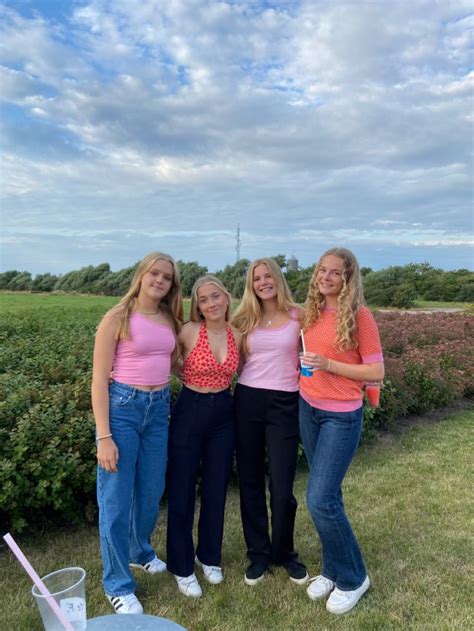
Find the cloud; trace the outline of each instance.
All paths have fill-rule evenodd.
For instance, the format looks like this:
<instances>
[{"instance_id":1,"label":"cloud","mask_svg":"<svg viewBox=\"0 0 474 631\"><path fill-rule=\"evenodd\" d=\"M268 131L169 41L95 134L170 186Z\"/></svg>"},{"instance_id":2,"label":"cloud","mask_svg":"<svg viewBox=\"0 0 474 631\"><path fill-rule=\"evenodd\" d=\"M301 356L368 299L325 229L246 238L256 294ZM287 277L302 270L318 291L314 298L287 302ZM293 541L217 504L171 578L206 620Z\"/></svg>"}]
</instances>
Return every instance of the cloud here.
<instances>
[{"instance_id":1,"label":"cloud","mask_svg":"<svg viewBox=\"0 0 474 631\"><path fill-rule=\"evenodd\" d=\"M48 271L51 261L47 238L68 242L65 254L86 265L88 250L105 259L120 254L124 233L137 261L157 237L180 258L191 257L221 268L235 257L235 225L240 221L247 257L292 250L306 258L304 233L322 235L321 243L340 240L357 245L359 232L384 248L402 242L416 254L421 243L438 257L438 243L464 249L465 267L469 260L468 245L460 235L472 230L472 160L471 153L473 74L470 68L472 15L468 3L418 0L411 2L205 2L201 0L131 3L126 0L83 0L55 13L37 2L23 3L6 2L0 13L0 72L2 108L2 182L4 226L11 240L6 254L16 260L21 257L25 222L39 240L31 255L31 270ZM393 227L407 220L420 225L417 238L393 231ZM78 231L56 232L73 221ZM124 229L110 233L111 223ZM148 231L158 223L161 234Z\"/></svg>"}]
</instances>

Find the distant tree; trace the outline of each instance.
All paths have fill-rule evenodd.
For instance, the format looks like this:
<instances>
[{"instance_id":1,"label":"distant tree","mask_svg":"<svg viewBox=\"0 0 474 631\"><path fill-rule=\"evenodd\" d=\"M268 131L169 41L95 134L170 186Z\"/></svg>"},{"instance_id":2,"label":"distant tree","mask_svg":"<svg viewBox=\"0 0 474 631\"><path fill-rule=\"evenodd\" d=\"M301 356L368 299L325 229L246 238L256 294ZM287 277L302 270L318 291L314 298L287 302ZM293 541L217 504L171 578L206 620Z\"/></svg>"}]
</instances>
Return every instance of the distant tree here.
<instances>
[{"instance_id":1,"label":"distant tree","mask_svg":"<svg viewBox=\"0 0 474 631\"><path fill-rule=\"evenodd\" d=\"M17 276L21 274L21 272L17 270L9 270L2 273L0 273L0 290L4 290L8 289L9 283Z\"/></svg>"},{"instance_id":2,"label":"distant tree","mask_svg":"<svg viewBox=\"0 0 474 631\"><path fill-rule=\"evenodd\" d=\"M200 266L196 261L190 262L185 262L178 259L177 266L179 271L181 282L183 296L190 297L192 288L197 279L208 272L208 268L204 266Z\"/></svg>"},{"instance_id":3,"label":"distant tree","mask_svg":"<svg viewBox=\"0 0 474 631\"><path fill-rule=\"evenodd\" d=\"M216 272L216 276L220 279L234 298L240 298L242 297L245 284L245 276L250 263L249 259L241 259L232 265L227 265L223 270Z\"/></svg>"},{"instance_id":4,"label":"distant tree","mask_svg":"<svg viewBox=\"0 0 474 631\"><path fill-rule=\"evenodd\" d=\"M287 264L286 256L282 254L277 254L279 255L271 256L270 258L276 261L279 266L281 269L286 268Z\"/></svg>"},{"instance_id":5,"label":"distant tree","mask_svg":"<svg viewBox=\"0 0 474 631\"><path fill-rule=\"evenodd\" d=\"M296 302L301 304L305 302L310 281L314 270L314 265L300 270L288 270L285 274L289 287Z\"/></svg>"},{"instance_id":6,"label":"distant tree","mask_svg":"<svg viewBox=\"0 0 474 631\"><path fill-rule=\"evenodd\" d=\"M373 271L372 268L368 267L361 267L360 270L362 277L366 276L367 275Z\"/></svg>"},{"instance_id":7,"label":"distant tree","mask_svg":"<svg viewBox=\"0 0 474 631\"><path fill-rule=\"evenodd\" d=\"M31 290L32 282L32 277L30 272L23 271L19 273L11 279L8 284L7 289L14 291L27 291Z\"/></svg>"},{"instance_id":8,"label":"distant tree","mask_svg":"<svg viewBox=\"0 0 474 631\"><path fill-rule=\"evenodd\" d=\"M58 276L48 273L43 274L39 274L33 279L31 290L37 292L52 292L58 280Z\"/></svg>"}]
</instances>

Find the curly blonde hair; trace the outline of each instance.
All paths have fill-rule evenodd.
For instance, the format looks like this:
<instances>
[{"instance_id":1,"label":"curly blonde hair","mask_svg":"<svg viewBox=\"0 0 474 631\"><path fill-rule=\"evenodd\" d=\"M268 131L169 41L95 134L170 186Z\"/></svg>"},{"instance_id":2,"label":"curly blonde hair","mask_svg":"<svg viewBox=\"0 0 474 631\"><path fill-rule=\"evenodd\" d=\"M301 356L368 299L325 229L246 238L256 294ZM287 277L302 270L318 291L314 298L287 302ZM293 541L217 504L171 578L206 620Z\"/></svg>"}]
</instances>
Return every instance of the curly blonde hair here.
<instances>
[{"instance_id":1,"label":"curly blonde hair","mask_svg":"<svg viewBox=\"0 0 474 631\"><path fill-rule=\"evenodd\" d=\"M232 318L232 324L242 333L242 349L245 355L248 353L247 341L248 336L257 326L260 320L262 313L261 301L256 295L253 286L253 281L254 271L257 266L264 264L272 275L275 281L277 289L277 310L287 312L296 307L286 280L278 264L272 258L261 258L252 262L247 271L244 293L241 302Z\"/></svg>"},{"instance_id":2,"label":"curly blonde hair","mask_svg":"<svg viewBox=\"0 0 474 631\"><path fill-rule=\"evenodd\" d=\"M316 280L319 269L325 257L332 255L340 258L343 262L342 280L343 285L338 297L336 336L335 344L340 350L344 350L357 347L357 342L355 338L356 328L356 317L360 307L365 304L363 293L361 276L357 259L352 252L344 248L335 247L328 250L321 256L315 267L309 286L305 307L305 315L303 325L305 331L318 320L321 314L321 309L324 304L324 296L320 293Z\"/></svg>"},{"instance_id":3,"label":"curly blonde hair","mask_svg":"<svg viewBox=\"0 0 474 631\"><path fill-rule=\"evenodd\" d=\"M172 265L173 271L173 276L171 288L164 298L160 302L160 309L165 313L169 315L172 321L176 334L179 333L183 319L183 306L179 273L175 261L170 255L159 252L152 252L143 258L139 264L133 278L129 289L113 310L117 316L118 322L118 326L116 337L118 341L129 338L129 323L130 317L135 307L144 274L150 270L157 260L162 260L167 261Z\"/></svg>"}]
</instances>

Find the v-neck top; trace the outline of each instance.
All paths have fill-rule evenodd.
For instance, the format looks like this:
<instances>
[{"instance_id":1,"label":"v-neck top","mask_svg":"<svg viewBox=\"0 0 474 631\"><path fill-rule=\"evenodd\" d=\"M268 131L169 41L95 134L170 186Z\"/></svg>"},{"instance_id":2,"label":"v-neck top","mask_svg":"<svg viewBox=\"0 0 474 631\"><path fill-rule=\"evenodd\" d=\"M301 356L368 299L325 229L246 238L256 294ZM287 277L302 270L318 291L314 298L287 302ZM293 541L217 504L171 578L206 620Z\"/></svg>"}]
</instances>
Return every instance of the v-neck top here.
<instances>
[{"instance_id":1,"label":"v-neck top","mask_svg":"<svg viewBox=\"0 0 474 631\"><path fill-rule=\"evenodd\" d=\"M198 338L195 345L183 363L182 373L184 384L207 388L220 388L224 389L230 386L232 377L237 370L239 362L239 352L230 326L226 326L227 332L227 353L224 361L220 364L214 356L210 346L205 323L202 323L199 330Z\"/></svg>"}]
</instances>

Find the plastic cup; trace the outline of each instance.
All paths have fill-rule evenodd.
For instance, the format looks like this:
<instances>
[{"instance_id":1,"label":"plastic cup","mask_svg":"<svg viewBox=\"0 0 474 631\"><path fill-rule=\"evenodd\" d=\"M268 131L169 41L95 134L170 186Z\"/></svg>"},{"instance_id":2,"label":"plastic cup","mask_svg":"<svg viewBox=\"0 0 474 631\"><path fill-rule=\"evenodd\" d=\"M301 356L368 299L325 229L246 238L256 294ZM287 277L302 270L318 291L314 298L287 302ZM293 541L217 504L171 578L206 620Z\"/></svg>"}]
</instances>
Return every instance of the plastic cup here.
<instances>
[{"instance_id":1,"label":"plastic cup","mask_svg":"<svg viewBox=\"0 0 474 631\"><path fill-rule=\"evenodd\" d=\"M371 407L378 407L380 403L380 383L374 382L367 382L365 386L365 390L368 402Z\"/></svg>"},{"instance_id":2,"label":"plastic cup","mask_svg":"<svg viewBox=\"0 0 474 631\"><path fill-rule=\"evenodd\" d=\"M85 631L87 624L85 590L85 570L79 567L70 567L53 572L44 576L42 580L46 587L58 604L65 617L71 624L75 631ZM46 631L64 631L64 627L49 605L45 596L41 594L35 584L31 590L38 606L44 627Z\"/></svg>"},{"instance_id":3,"label":"plastic cup","mask_svg":"<svg viewBox=\"0 0 474 631\"><path fill-rule=\"evenodd\" d=\"M314 369L313 367L309 365L304 363L303 357L300 354L300 375L303 377L312 377L313 375Z\"/></svg>"}]
</instances>

